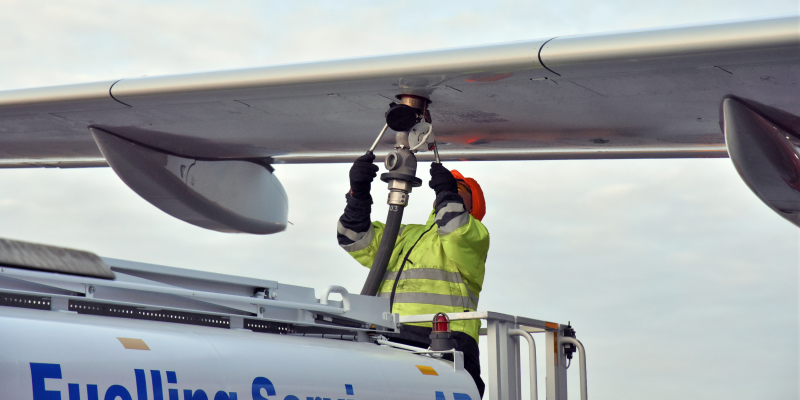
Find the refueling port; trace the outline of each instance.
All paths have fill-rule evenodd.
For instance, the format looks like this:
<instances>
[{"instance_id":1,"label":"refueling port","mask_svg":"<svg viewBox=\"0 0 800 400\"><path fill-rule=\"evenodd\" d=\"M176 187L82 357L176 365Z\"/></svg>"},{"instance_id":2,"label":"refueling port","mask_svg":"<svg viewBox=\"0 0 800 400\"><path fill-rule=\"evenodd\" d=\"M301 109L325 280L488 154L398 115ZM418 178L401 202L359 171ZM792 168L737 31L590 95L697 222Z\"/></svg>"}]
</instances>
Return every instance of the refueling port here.
<instances>
[{"instance_id":1,"label":"refueling port","mask_svg":"<svg viewBox=\"0 0 800 400\"><path fill-rule=\"evenodd\" d=\"M397 132L410 130L415 124L424 121L429 123L432 122L427 107L431 101L423 97L413 95L403 94L397 96L401 103L391 103L390 108L385 114L387 126Z\"/></svg>"},{"instance_id":2,"label":"refueling port","mask_svg":"<svg viewBox=\"0 0 800 400\"><path fill-rule=\"evenodd\" d=\"M392 103L386 114L386 122L389 127L396 131L394 151L390 152L385 159L385 167L389 172L382 174L380 179L388 184L389 193L388 200L389 205L406 206L411 188L421 186L422 182L416 175L417 161L414 153L423 145L421 136L416 130L422 130L421 123L426 124L427 133L432 133L432 126L422 121L427 110L427 106L430 101L422 97L406 94L397 96L401 104ZM424 140L426 144L431 135L427 135ZM413 140L408 136L413 133L415 135ZM410 141L414 142L414 147L410 146Z\"/></svg>"},{"instance_id":3,"label":"refueling port","mask_svg":"<svg viewBox=\"0 0 800 400\"><path fill-rule=\"evenodd\" d=\"M389 110L385 113L386 123L392 130L399 131L406 131L415 125L421 117L416 109L403 104L392 103Z\"/></svg>"},{"instance_id":4,"label":"refueling port","mask_svg":"<svg viewBox=\"0 0 800 400\"><path fill-rule=\"evenodd\" d=\"M400 100L400 104L403 104L419 110L422 115L425 111L427 111L427 106L430 102L430 100L420 96L405 94L401 94L396 97Z\"/></svg>"},{"instance_id":5,"label":"refueling port","mask_svg":"<svg viewBox=\"0 0 800 400\"><path fill-rule=\"evenodd\" d=\"M429 99L414 95L404 94L397 96L401 104L404 104L416 109L421 110L422 120L428 123L432 123L432 119L428 107L431 102Z\"/></svg>"},{"instance_id":6,"label":"refueling port","mask_svg":"<svg viewBox=\"0 0 800 400\"><path fill-rule=\"evenodd\" d=\"M429 150L432 145L438 162L438 154L433 143L432 126L429 122L422 122L427 113L428 100L419 96L399 95L400 104L392 103L385 115L386 124L368 152L373 152L388 127L396 131L394 151L390 152L385 159L385 166L389 172L381 174L380 179L388 184L389 193L387 201L389 205L389 212L382 237L371 268L361 292L362 295L376 295L383 279L399 232L403 211L408 202L408 196L413 187L420 187L423 181L416 177L417 162L414 152ZM414 147L409 144L409 132L414 134ZM426 132L423 136L422 131Z\"/></svg>"}]
</instances>

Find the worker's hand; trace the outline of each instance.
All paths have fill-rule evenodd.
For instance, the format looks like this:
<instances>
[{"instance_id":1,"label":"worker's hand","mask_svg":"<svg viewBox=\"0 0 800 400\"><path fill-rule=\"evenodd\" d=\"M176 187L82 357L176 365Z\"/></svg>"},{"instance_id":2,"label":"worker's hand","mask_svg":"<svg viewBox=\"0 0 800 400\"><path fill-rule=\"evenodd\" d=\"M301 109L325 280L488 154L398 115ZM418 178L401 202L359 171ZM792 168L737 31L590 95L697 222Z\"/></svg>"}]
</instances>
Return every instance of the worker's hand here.
<instances>
[{"instance_id":1,"label":"worker's hand","mask_svg":"<svg viewBox=\"0 0 800 400\"><path fill-rule=\"evenodd\" d=\"M434 190L437 195L442 192L451 192L456 193L458 192L457 183L451 172L440 163L432 162L430 171L431 177L428 185Z\"/></svg>"},{"instance_id":2,"label":"worker's hand","mask_svg":"<svg viewBox=\"0 0 800 400\"><path fill-rule=\"evenodd\" d=\"M371 183L377 175L379 168L378 166L374 164L375 156L371 151L355 160L350 170L349 175L351 191L351 195L357 199L364 200L370 199L370 191Z\"/></svg>"}]
</instances>

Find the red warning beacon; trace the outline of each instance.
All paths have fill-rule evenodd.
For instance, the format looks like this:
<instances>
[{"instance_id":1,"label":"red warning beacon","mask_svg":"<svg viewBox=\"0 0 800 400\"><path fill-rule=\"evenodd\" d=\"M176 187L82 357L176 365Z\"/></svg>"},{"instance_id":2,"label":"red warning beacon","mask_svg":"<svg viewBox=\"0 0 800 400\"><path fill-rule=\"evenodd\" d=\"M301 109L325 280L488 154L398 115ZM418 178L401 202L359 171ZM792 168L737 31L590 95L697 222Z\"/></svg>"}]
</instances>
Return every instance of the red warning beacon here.
<instances>
[{"instance_id":1,"label":"red warning beacon","mask_svg":"<svg viewBox=\"0 0 800 400\"><path fill-rule=\"evenodd\" d=\"M451 336L450 323L448 316L444 313L439 312L435 315L432 321L432 332L429 336L431 340L431 350L438 351L446 351L454 348L454 347L450 339Z\"/></svg>"},{"instance_id":2,"label":"red warning beacon","mask_svg":"<svg viewBox=\"0 0 800 400\"><path fill-rule=\"evenodd\" d=\"M432 331L434 333L451 332L450 327L450 323L449 319L445 313L440 312L435 315L433 320L433 324Z\"/></svg>"}]
</instances>

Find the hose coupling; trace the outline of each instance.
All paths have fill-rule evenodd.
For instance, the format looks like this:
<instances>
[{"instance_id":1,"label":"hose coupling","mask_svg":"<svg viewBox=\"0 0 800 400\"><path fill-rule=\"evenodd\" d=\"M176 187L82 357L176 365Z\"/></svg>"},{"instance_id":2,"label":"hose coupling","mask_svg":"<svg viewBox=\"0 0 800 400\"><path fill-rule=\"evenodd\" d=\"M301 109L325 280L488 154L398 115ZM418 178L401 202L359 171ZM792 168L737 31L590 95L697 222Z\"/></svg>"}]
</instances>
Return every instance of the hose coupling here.
<instances>
[{"instance_id":1,"label":"hose coupling","mask_svg":"<svg viewBox=\"0 0 800 400\"><path fill-rule=\"evenodd\" d=\"M390 191L388 197L387 204L392 205L402 206L404 207L408 205L408 193L404 191L395 189Z\"/></svg>"}]
</instances>

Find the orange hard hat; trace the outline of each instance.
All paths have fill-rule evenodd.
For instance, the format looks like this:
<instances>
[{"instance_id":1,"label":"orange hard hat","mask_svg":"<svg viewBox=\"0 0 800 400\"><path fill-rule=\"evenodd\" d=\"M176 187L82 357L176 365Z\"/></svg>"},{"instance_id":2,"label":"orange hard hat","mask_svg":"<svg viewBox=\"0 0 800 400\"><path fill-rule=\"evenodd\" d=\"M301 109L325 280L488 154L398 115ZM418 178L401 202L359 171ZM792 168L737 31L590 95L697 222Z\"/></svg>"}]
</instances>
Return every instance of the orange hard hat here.
<instances>
[{"instance_id":1,"label":"orange hard hat","mask_svg":"<svg viewBox=\"0 0 800 400\"><path fill-rule=\"evenodd\" d=\"M451 172L454 178L465 183L469 188L472 195L472 210L471 215L478 220L481 221L485 215L486 211L485 197L479 184L473 178L465 178L461 173L456 170L452 170Z\"/></svg>"}]
</instances>

